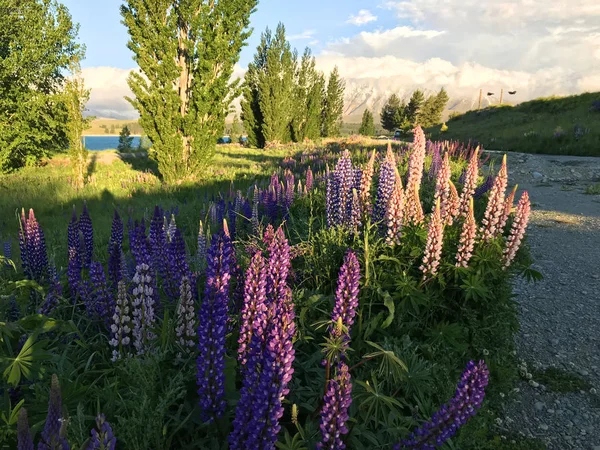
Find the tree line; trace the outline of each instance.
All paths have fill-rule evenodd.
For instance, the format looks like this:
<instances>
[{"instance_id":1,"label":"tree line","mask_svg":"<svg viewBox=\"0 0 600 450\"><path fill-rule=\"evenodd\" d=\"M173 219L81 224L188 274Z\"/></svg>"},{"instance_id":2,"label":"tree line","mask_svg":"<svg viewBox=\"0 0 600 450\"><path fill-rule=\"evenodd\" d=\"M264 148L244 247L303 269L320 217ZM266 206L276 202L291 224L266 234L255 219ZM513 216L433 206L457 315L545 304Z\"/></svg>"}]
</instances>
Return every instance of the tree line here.
<instances>
[{"instance_id":1,"label":"tree line","mask_svg":"<svg viewBox=\"0 0 600 450\"><path fill-rule=\"evenodd\" d=\"M269 28L263 32L253 60L249 65L245 77L241 107L241 117L251 146L262 147L291 142L301 142L305 140L338 135L340 130L343 112L345 83L340 77L337 67L333 69L327 82L323 73L316 69L315 59L308 47L300 58L297 52L286 39L284 25L280 23L273 34Z\"/></svg>"},{"instance_id":2,"label":"tree line","mask_svg":"<svg viewBox=\"0 0 600 450\"><path fill-rule=\"evenodd\" d=\"M418 125L424 128L429 128L442 122L442 114L450 98L443 87L437 94L426 97L420 89L413 92L408 103L401 101L397 94L393 94L388 98L381 111L380 118L381 126L390 133L396 130L401 130L406 133L413 129ZM370 110L366 109L363 114L359 130L359 134L366 136L371 136L375 134L374 116Z\"/></svg>"}]
</instances>

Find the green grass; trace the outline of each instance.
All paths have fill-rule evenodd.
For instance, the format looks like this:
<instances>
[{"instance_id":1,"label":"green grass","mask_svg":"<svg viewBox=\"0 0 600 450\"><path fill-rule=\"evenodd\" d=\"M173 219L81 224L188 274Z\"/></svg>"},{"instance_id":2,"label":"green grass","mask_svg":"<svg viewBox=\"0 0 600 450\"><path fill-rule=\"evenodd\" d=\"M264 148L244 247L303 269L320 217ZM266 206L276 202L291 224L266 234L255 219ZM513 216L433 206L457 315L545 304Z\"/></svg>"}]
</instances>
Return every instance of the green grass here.
<instances>
[{"instance_id":1,"label":"green grass","mask_svg":"<svg viewBox=\"0 0 600 450\"><path fill-rule=\"evenodd\" d=\"M591 388L591 384L580 376L576 374L554 367L550 367L542 371L540 370L534 370L532 373L534 380L546 386L548 390L559 393L578 392L582 390L588 390Z\"/></svg>"},{"instance_id":2,"label":"green grass","mask_svg":"<svg viewBox=\"0 0 600 450\"><path fill-rule=\"evenodd\" d=\"M600 195L600 183L595 183L597 184L594 184L587 186L585 190L585 194L592 195Z\"/></svg>"},{"instance_id":3,"label":"green grass","mask_svg":"<svg viewBox=\"0 0 600 450\"><path fill-rule=\"evenodd\" d=\"M188 245L193 245L199 221L206 203L204 198L229 190L231 185L245 193L250 186L265 179L279 166L284 156L293 152L293 148L266 151L225 145L218 147L214 162L198 182L169 187L162 184L158 177L155 163L145 158L121 160L116 157L114 151L91 152L88 173L89 181L81 191L74 190L68 181L71 174L67 155L58 155L46 162L43 167L25 168L13 174L0 177L0 244L10 239L15 253L18 246L17 236L18 226L17 213L23 208L33 208L37 218L45 233L50 255L60 269L66 262L66 232L73 205L81 212L83 201L87 202L95 232L95 257L101 262L105 260L113 213L116 207L125 222L130 215L138 218L143 215L149 219L156 204L166 209L179 208L178 226L182 228ZM109 158L115 160L110 164L102 162Z\"/></svg>"},{"instance_id":4,"label":"green grass","mask_svg":"<svg viewBox=\"0 0 600 450\"><path fill-rule=\"evenodd\" d=\"M457 139L465 141L471 140L479 142L487 149L506 151L517 151L521 152L591 156L600 156L600 113L589 110L593 102L600 99L600 92L564 97L553 97L537 99L514 106L507 105L490 107L477 111L471 111L447 121L448 129L444 134L440 132L440 125L427 130L432 139ZM584 134L576 137L576 129Z\"/></svg>"}]
</instances>

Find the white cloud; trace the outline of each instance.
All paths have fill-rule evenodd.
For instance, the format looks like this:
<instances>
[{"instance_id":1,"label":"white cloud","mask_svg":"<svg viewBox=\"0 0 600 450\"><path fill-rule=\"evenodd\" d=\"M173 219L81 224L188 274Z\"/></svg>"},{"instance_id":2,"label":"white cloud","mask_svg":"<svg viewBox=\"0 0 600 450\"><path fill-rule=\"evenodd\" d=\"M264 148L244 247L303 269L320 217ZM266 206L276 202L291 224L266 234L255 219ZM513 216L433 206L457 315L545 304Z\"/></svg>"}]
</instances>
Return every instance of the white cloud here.
<instances>
[{"instance_id":1,"label":"white cloud","mask_svg":"<svg viewBox=\"0 0 600 450\"><path fill-rule=\"evenodd\" d=\"M357 26L361 26L371 22L377 21L377 16L373 15L369 10L363 9L358 12L358 15L351 15L346 23L352 24Z\"/></svg>"},{"instance_id":2,"label":"white cloud","mask_svg":"<svg viewBox=\"0 0 600 450\"><path fill-rule=\"evenodd\" d=\"M138 117L137 111L123 98L126 96L133 96L127 84L127 78L129 74L133 69L122 69L110 67L94 67L92 68L86 68L82 70L86 88L91 89L90 99L87 105L88 114L100 117L123 119L134 119Z\"/></svg>"},{"instance_id":3,"label":"white cloud","mask_svg":"<svg viewBox=\"0 0 600 450\"><path fill-rule=\"evenodd\" d=\"M304 40L313 39L316 32L315 30L304 30L302 33L298 34L290 35L288 38L289 41Z\"/></svg>"}]
</instances>

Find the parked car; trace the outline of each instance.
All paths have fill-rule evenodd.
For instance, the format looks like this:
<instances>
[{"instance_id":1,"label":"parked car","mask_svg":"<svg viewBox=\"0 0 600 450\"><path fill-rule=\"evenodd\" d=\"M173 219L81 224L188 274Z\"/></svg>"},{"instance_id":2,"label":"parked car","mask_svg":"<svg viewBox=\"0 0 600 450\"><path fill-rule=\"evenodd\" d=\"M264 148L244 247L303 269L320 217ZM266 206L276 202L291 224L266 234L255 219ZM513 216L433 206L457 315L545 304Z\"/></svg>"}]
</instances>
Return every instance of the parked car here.
<instances>
[{"instance_id":1,"label":"parked car","mask_svg":"<svg viewBox=\"0 0 600 450\"><path fill-rule=\"evenodd\" d=\"M398 129L396 131L395 129L394 135L394 139L400 139L402 135L402 131Z\"/></svg>"},{"instance_id":2,"label":"parked car","mask_svg":"<svg viewBox=\"0 0 600 450\"><path fill-rule=\"evenodd\" d=\"M232 143L232 141L231 137L226 135L227 136L223 136L219 138L218 137L217 143L220 144L228 144Z\"/></svg>"},{"instance_id":3,"label":"parked car","mask_svg":"<svg viewBox=\"0 0 600 450\"><path fill-rule=\"evenodd\" d=\"M240 136L239 139L239 144L244 145L246 145L248 143L248 139L247 136Z\"/></svg>"}]
</instances>

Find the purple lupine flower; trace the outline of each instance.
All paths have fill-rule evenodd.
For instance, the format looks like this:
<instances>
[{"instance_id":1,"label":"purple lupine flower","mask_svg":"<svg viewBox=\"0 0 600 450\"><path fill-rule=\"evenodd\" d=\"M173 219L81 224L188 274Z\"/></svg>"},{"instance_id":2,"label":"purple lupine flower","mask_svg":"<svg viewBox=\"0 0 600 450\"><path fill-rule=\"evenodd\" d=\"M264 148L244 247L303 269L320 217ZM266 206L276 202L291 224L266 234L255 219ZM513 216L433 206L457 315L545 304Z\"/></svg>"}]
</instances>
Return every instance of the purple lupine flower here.
<instances>
[{"instance_id":1,"label":"purple lupine flower","mask_svg":"<svg viewBox=\"0 0 600 450\"><path fill-rule=\"evenodd\" d=\"M346 446L341 437L343 435L349 433L346 424L349 418L348 410L352 402L352 391L351 376L349 372L348 367L344 362L340 362L337 368L335 377L328 382L326 393L324 397L323 407L320 414L320 428L322 436L322 440L316 445L316 449L344 450Z\"/></svg>"},{"instance_id":2,"label":"purple lupine flower","mask_svg":"<svg viewBox=\"0 0 600 450\"><path fill-rule=\"evenodd\" d=\"M21 256L23 263L23 267L25 274L29 279L41 282L47 274L48 260L44 234L35 217L33 209L29 209L29 214L27 220L23 209L21 216L21 227L19 235L20 244L22 241L21 250Z\"/></svg>"},{"instance_id":3,"label":"purple lupine flower","mask_svg":"<svg viewBox=\"0 0 600 450\"><path fill-rule=\"evenodd\" d=\"M265 262L261 252L257 251L254 255L246 272L246 276L244 294L244 302L241 313L241 324L238 342L239 343L238 354L238 358L243 368L246 363L246 359L250 346L252 335L256 333L262 336L265 324L259 318L264 316L267 310L266 303L266 273Z\"/></svg>"},{"instance_id":4,"label":"purple lupine flower","mask_svg":"<svg viewBox=\"0 0 600 450\"><path fill-rule=\"evenodd\" d=\"M60 387L56 374L52 374L51 386L47 416L44 429L41 434L41 440L38 444L38 450L68 450L69 446L63 435L62 424L62 403Z\"/></svg>"},{"instance_id":5,"label":"purple lupine flower","mask_svg":"<svg viewBox=\"0 0 600 450\"><path fill-rule=\"evenodd\" d=\"M176 313L176 338L181 350L177 356L178 360L182 358L184 353L190 355L195 345L196 329L196 315L194 305L194 297L192 291L192 284L187 276L184 276L181 281L180 290L180 297Z\"/></svg>"},{"instance_id":6,"label":"purple lupine flower","mask_svg":"<svg viewBox=\"0 0 600 450\"><path fill-rule=\"evenodd\" d=\"M229 235L223 231L219 234L214 235L207 256L206 282L203 302L200 307L198 318L198 327L199 355L197 359L197 381L203 420L210 423L224 414L226 403L224 396L225 338L227 327L227 318L229 299L230 274L233 248Z\"/></svg>"},{"instance_id":7,"label":"purple lupine flower","mask_svg":"<svg viewBox=\"0 0 600 450\"><path fill-rule=\"evenodd\" d=\"M179 289L182 277L189 276L190 272L189 266L187 259L185 244L181 231L177 228L175 228L171 237L171 239L167 246L166 262L167 272L166 270L165 291L168 297L173 301L177 299L179 293Z\"/></svg>"},{"instance_id":8,"label":"purple lupine flower","mask_svg":"<svg viewBox=\"0 0 600 450\"><path fill-rule=\"evenodd\" d=\"M349 334L352 326L358 305L358 299L360 276L360 265L355 252L349 249L346 253L338 278L338 282L335 295L335 304L332 316L332 322L336 323L341 319L344 326L348 329Z\"/></svg>"},{"instance_id":9,"label":"purple lupine flower","mask_svg":"<svg viewBox=\"0 0 600 450\"><path fill-rule=\"evenodd\" d=\"M164 280L166 273L166 267L165 256L167 252L167 232L164 225L164 213L159 206L155 206L153 216L151 220L148 239L151 255L151 266L157 274L157 276Z\"/></svg>"},{"instance_id":10,"label":"purple lupine flower","mask_svg":"<svg viewBox=\"0 0 600 450\"><path fill-rule=\"evenodd\" d=\"M246 219L245 222L246 222L250 221L252 214L252 207L250 201L247 199L245 199L242 205L242 216Z\"/></svg>"},{"instance_id":11,"label":"purple lupine flower","mask_svg":"<svg viewBox=\"0 0 600 450\"><path fill-rule=\"evenodd\" d=\"M199 224L199 228L197 242L196 263L197 269L205 269L206 260L207 242L207 237L205 233L202 221L200 220Z\"/></svg>"},{"instance_id":12,"label":"purple lupine flower","mask_svg":"<svg viewBox=\"0 0 600 450\"><path fill-rule=\"evenodd\" d=\"M475 362L470 361L462 375L454 396L447 405L443 405L438 412L434 413L431 419L409 435L408 439L402 441L394 446L394 450L407 449L434 449L439 447L456 433L459 428L466 423L468 419L476 414L477 410L481 407L485 394L485 388L488 384L489 372L484 361Z\"/></svg>"},{"instance_id":13,"label":"purple lupine flower","mask_svg":"<svg viewBox=\"0 0 600 450\"><path fill-rule=\"evenodd\" d=\"M494 176L490 174L485 180L482 184L475 189L474 196L476 199L480 198L491 189L494 184L495 178Z\"/></svg>"},{"instance_id":14,"label":"purple lupine flower","mask_svg":"<svg viewBox=\"0 0 600 450\"><path fill-rule=\"evenodd\" d=\"M376 200L373 216L373 221L378 222L383 221L386 215L389 201L395 186L395 170L396 170L394 162L391 159L387 158L381 163L380 169Z\"/></svg>"},{"instance_id":15,"label":"purple lupine flower","mask_svg":"<svg viewBox=\"0 0 600 450\"><path fill-rule=\"evenodd\" d=\"M16 322L21 316L21 312L19 307L13 295L10 299L7 312L6 315L6 319L10 322Z\"/></svg>"},{"instance_id":16,"label":"purple lupine flower","mask_svg":"<svg viewBox=\"0 0 600 450\"><path fill-rule=\"evenodd\" d=\"M108 328L114 314L115 304L112 292L108 288L104 270L100 262L92 262L90 266L91 294L94 298L93 302L95 306L97 317L104 322Z\"/></svg>"},{"instance_id":17,"label":"purple lupine flower","mask_svg":"<svg viewBox=\"0 0 600 450\"><path fill-rule=\"evenodd\" d=\"M3 245L3 254L6 259L11 260L12 258L12 254L11 241L5 241Z\"/></svg>"},{"instance_id":18,"label":"purple lupine flower","mask_svg":"<svg viewBox=\"0 0 600 450\"><path fill-rule=\"evenodd\" d=\"M290 208L294 200L294 194L295 182L293 173L288 171L285 176L285 180L286 188L285 186L284 205L287 210Z\"/></svg>"},{"instance_id":19,"label":"purple lupine flower","mask_svg":"<svg viewBox=\"0 0 600 450\"><path fill-rule=\"evenodd\" d=\"M440 146L434 144L432 152L432 159L428 175L429 179L432 180L436 178L437 174L440 169L442 165L442 160L440 150Z\"/></svg>"},{"instance_id":20,"label":"purple lupine flower","mask_svg":"<svg viewBox=\"0 0 600 450\"><path fill-rule=\"evenodd\" d=\"M147 353L151 348L151 342L154 337L153 328L155 319L154 306L157 293L154 281L151 275L150 268L147 264L143 263L136 267L136 272L132 280L135 286L133 290L133 300L132 304L133 312L133 331L134 345L138 355Z\"/></svg>"},{"instance_id":21,"label":"purple lupine flower","mask_svg":"<svg viewBox=\"0 0 600 450\"><path fill-rule=\"evenodd\" d=\"M170 218L170 222L168 224L165 228L166 230L167 242L171 242L177 229L176 221L175 219L175 215L171 214ZM165 218L166 220L166 215Z\"/></svg>"},{"instance_id":22,"label":"purple lupine flower","mask_svg":"<svg viewBox=\"0 0 600 450\"><path fill-rule=\"evenodd\" d=\"M106 420L104 414L99 414L96 419L96 429L91 429L91 437L85 450L115 450L117 441L110 425Z\"/></svg>"},{"instance_id":23,"label":"purple lupine flower","mask_svg":"<svg viewBox=\"0 0 600 450\"><path fill-rule=\"evenodd\" d=\"M111 328L111 339L108 343L113 347L112 360L114 362L123 357L129 355L129 350L131 342L131 330L130 325L132 321L127 288L124 281L119 281L117 288L117 296L114 314L113 313Z\"/></svg>"},{"instance_id":24,"label":"purple lupine flower","mask_svg":"<svg viewBox=\"0 0 600 450\"><path fill-rule=\"evenodd\" d=\"M87 206L86 201L84 204L83 209L78 222L78 227L83 237L83 251L81 259L83 269L89 269L92 260L94 243L93 240L93 228L92 223Z\"/></svg>"},{"instance_id":25,"label":"purple lupine flower","mask_svg":"<svg viewBox=\"0 0 600 450\"><path fill-rule=\"evenodd\" d=\"M290 247L281 227L274 233L273 228L269 225L264 239L269 248L269 258L267 270L267 293L266 308L257 309L249 348L246 352L246 363L244 367L244 380L229 441L231 449L262 448L269 449L273 448L280 428L279 421L283 413L282 400L289 392L288 385L293 372L292 365L295 354L292 341L295 332L294 311L290 287L286 284L290 266Z\"/></svg>"},{"instance_id":26,"label":"purple lupine flower","mask_svg":"<svg viewBox=\"0 0 600 450\"><path fill-rule=\"evenodd\" d=\"M108 257L108 277L111 284L115 287L121 279L122 271L121 272L122 260L121 258L122 254L123 234L124 228L121 219L117 211L115 209L111 230L111 235L109 240Z\"/></svg>"},{"instance_id":27,"label":"purple lupine flower","mask_svg":"<svg viewBox=\"0 0 600 450\"><path fill-rule=\"evenodd\" d=\"M22 407L19 412L18 416L17 429L17 450L34 450L34 446L29 427L26 409Z\"/></svg>"},{"instance_id":28,"label":"purple lupine flower","mask_svg":"<svg viewBox=\"0 0 600 450\"><path fill-rule=\"evenodd\" d=\"M252 232L254 236L258 235L259 231L259 226L260 226L259 222L258 213L258 202L254 202L252 206L252 214L251 218Z\"/></svg>"},{"instance_id":29,"label":"purple lupine flower","mask_svg":"<svg viewBox=\"0 0 600 450\"><path fill-rule=\"evenodd\" d=\"M314 182L314 176L312 171L310 167L308 167L306 174L305 189L309 192L312 190Z\"/></svg>"},{"instance_id":30,"label":"purple lupine flower","mask_svg":"<svg viewBox=\"0 0 600 450\"><path fill-rule=\"evenodd\" d=\"M62 295L62 288L56 269L54 265L50 265L48 268L48 272L49 280L50 285L44 301L40 307L39 312L41 314L48 316L52 313L58 304L59 299Z\"/></svg>"},{"instance_id":31,"label":"purple lupine flower","mask_svg":"<svg viewBox=\"0 0 600 450\"><path fill-rule=\"evenodd\" d=\"M151 255L148 240L146 234L146 228L143 218L139 224L137 220L133 226L133 230L130 234L130 249L135 261L136 266L143 264L150 265L151 263Z\"/></svg>"}]
</instances>

